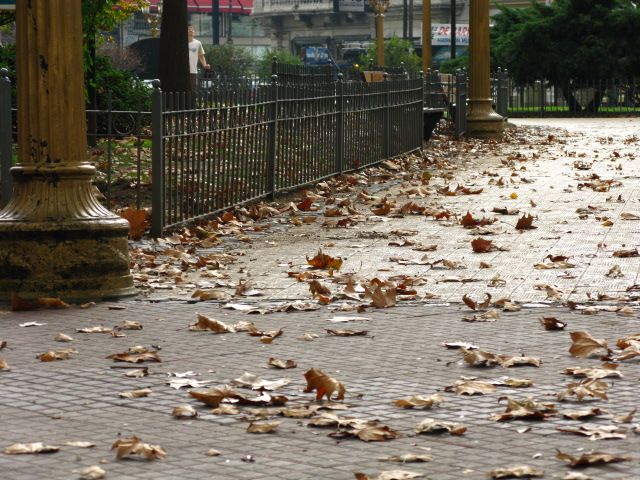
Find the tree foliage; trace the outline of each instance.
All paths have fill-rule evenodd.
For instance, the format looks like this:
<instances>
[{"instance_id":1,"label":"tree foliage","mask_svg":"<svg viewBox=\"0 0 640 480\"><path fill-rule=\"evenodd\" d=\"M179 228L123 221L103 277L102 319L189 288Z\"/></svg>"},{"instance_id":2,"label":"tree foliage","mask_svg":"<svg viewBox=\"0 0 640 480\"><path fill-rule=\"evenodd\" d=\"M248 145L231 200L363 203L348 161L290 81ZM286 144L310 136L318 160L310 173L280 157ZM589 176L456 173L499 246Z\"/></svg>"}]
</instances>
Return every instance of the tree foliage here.
<instances>
[{"instance_id":1,"label":"tree foliage","mask_svg":"<svg viewBox=\"0 0 640 480\"><path fill-rule=\"evenodd\" d=\"M640 58L637 53L640 49L640 8L637 2L629 0L557 0L548 5L534 2L527 8L500 7L501 12L495 16L492 31L492 48L493 64L509 68L512 77L519 81L529 81L543 78L558 84L564 84L573 79L592 80L614 77L625 78L640 74Z\"/></svg>"},{"instance_id":2,"label":"tree foliage","mask_svg":"<svg viewBox=\"0 0 640 480\"><path fill-rule=\"evenodd\" d=\"M416 54L411 41L402 39L398 37L394 36L384 42L384 58L386 67L400 67L403 63L405 70L409 73L418 73L421 69L421 58ZM360 58L360 63L365 70L370 62L376 58L377 47L374 42L367 50L366 54Z\"/></svg>"},{"instance_id":3,"label":"tree foliage","mask_svg":"<svg viewBox=\"0 0 640 480\"><path fill-rule=\"evenodd\" d=\"M252 72L256 59L254 55L247 49L243 47L230 44L225 44L221 45L215 45L207 48L205 54L207 61L212 67L214 73L227 77L236 77L249 76Z\"/></svg>"},{"instance_id":4,"label":"tree foliage","mask_svg":"<svg viewBox=\"0 0 640 480\"><path fill-rule=\"evenodd\" d=\"M259 76L266 78L270 77L272 74L272 64L274 57L278 63L286 64L301 65L303 64L302 59L286 50L270 48L263 52L258 63L258 72Z\"/></svg>"}]
</instances>

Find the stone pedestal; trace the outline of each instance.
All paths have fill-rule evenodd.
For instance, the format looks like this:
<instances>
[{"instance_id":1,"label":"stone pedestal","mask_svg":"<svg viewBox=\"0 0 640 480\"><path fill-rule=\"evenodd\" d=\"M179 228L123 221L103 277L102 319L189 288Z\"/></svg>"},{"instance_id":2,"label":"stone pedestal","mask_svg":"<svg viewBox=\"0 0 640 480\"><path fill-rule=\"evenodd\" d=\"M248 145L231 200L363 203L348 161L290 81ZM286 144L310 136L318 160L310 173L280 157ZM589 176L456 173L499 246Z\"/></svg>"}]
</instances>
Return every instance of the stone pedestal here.
<instances>
[{"instance_id":1,"label":"stone pedestal","mask_svg":"<svg viewBox=\"0 0 640 480\"><path fill-rule=\"evenodd\" d=\"M92 183L96 169L86 161L86 126L83 89L81 11L81 0L50 0L39 2L18 0L16 7L17 29L17 71L19 163L11 170L14 182L11 200L0 213L0 299L8 299L12 292L25 299L56 295L69 301L94 300L134 294L127 247L128 222L105 209L95 198Z\"/></svg>"},{"instance_id":2,"label":"stone pedestal","mask_svg":"<svg viewBox=\"0 0 640 480\"><path fill-rule=\"evenodd\" d=\"M504 119L493 110L490 89L490 47L489 24L489 0L472 0L470 8L470 30L469 101L467 115L467 136L482 138L501 138L504 126Z\"/></svg>"}]
</instances>

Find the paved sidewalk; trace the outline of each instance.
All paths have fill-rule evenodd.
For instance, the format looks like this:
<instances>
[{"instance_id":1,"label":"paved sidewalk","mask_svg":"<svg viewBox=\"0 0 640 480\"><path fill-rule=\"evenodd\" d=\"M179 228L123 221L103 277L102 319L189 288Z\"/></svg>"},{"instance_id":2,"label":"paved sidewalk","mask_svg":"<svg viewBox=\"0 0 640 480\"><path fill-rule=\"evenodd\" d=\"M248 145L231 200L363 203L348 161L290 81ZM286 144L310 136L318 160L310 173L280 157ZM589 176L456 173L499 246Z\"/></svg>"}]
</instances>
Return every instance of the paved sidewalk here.
<instances>
[{"instance_id":1,"label":"paved sidewalk","mask_svg":"<svg viewBox=\"0 0 640 480\"><path fill-rule=\"evenodd\" d=\"M545 470L547 478L562 478L569 469L554 457L557 448L574 456L593 449L633 457L631 461L585 469L593 479L631 479L640 477L639 435L632 433L633 424L620 425L629 429L628 439L594 441L555 430L560 426L580 426L583 422L563 419L560 413L547 420L498 422L487 418L504 410L503 396L556 403L559 411L598 407L619 415L636 408L640 365L634 359L620 365L625 378L610 380L609 401L556 402L554 396L573 380L560 372L567 367L600 365L599 360L570 358L568 332L545 332L538 323L539 316L554 316L568 323L567 331L588 330L595 338L606 338L611 346L617 338L640 331L637 316L621 317L605 312L590 316L563 308L533 308L504 314L495 323L468 323L460 320L471 312L464 306L439 307L421 306L367 311L369 321L336 324L329 321L336 313L327 310L258 316L227 310L210 303L197 304L125 302L126 310L109 310L106 303L87 309L10 313L2 316L2 338L8 345L0 353L12 370L0 373L0 446L38 441L63 447L59 453L32 455L0 455L1 478L8 480L77 478L76 470L99 463L111 479L350 479L356 471L372 473L399 468L419 472L432 479L482 479L493 468L525 463ZM345 383L349 408L336 414L377 420L402 434L399 439L368 443L355 439L334 440L326 435L334 429L309 428L306 420L284 418L276 434L247 434L247 406L240 415L212 415L209 408L167 385L167 372L198 372L197 380L212 380L212 387L227 384L247 371L270 380L287 377L292 383L276 392L289 398L288 406L312 404L314 395L301 392L305 386L303 374L308 368L320 368ZM544 362L538 367L476 369L462 364L460 352L442 347L441 342L468 341L494 353L536 356ZM245 333L217 334L187 331L186 326L195 321L197 311L228 323L250 319L262 330L284 329L284 334L268 345ZM523 389L501 387L493 394L468 397L442 391L462 376L494 379L505 375L533 380L534 386ZM134 345L159 346L162 363L148 363L151 375L144 378L125 378L125 370L111 367L126 365L104 358ZM167 459L152 462L116 459L109 446L118 438L134 435L166 449ZM416 435L412 428L427 417L464 423L469 429L464 436ZM393 400L418 394L426 396L441 391L445 403L430 410L405 410L392 405ZM76 333L76 329L99 325L111 327L125 320L141 321L145 329L126 332L124 339L98 333ZM408 453L431 454L431 463L399 465L381 462L377 458ZM70 347L79 350L70 360L42 363L34 355L48 350ZM201 415L195 420L173 420L172 408L187 403L198 409ZM345 338L327 336L325 328L367 329L369 335ZM266 368L269 357L296 360L299 367L285 371ZM118 392L150 387L153 392L148 398L119 399ZM97 444L92 450L64 446L66 441L88 441ZM57 343L52 339L59 331L73 336L73 343ZM319 335L311 342L299 339L305 332ZM611 418L599 417L591 423L611 425ZM205 456L210 447L221 451L220 457ZM43 322L44 326L20 327L23 322Z\"/></svg>"},{"instance_id":2,"label":"paved sidewalk","mask_svg":"<svg viewBox=\"0 0 640 480\"><path fill-rule=\"evenodd\" d=\"M537 230L515 231L516 216L501 216L493 235L481 234L510 250L473 255L469 241L481 233L464 230L456 221L438 221L420 215L382 220L371 214L369 203L356 206L367 219L356 228L329 229L314 225L291 226L286 214L261 222L275 227L251 236L252 243L226 240L215 252L234 255L236 262L190 275L180 254L170 260L174 265L161 271L164 256L135 273L144 295L137 299L87 308L17 312L0 311L0 356L10 368L0 372L0 480L78 479L81 468L100 464L109 479L256 479L351 479L356 471L374 476L385 470L409 470L434 480L484 479L493 468L524 464L545 470L545 478L563 479L571 469L555 457L557 449L575 456L593 450L629 457L627 461L580 470L593 479L640 479L640 436L636 420L614 425L612 415L626 415L638 406L639 356L619 363L623 378L606 378L608 399L557 402L555 395L577 380L561 373L567 367L601 366L598 356L582 359L569 356L570 332L587 331L613 348L619 338L640 332L637 310L640 257L614 258L614 251L639 247L640 223L629 214L639 213L640 169L635 119L552 121L511 135L512 143L465 142L449 144L452 167L436 171L429 189L459 183L484 190L480 195L450 196L434 193L422 198L397 197L404 185L376 185L374 195L450 210L462 216L468 209L475 217L492 216L492 207L507 207L534 214ZM237 415L212 414L209 407L167 384L170 373L197 372L191 379L222 387L247 371L269 380L288 378L291 382L274 393L288 397L288 407L315 404L313 393L305 393L305 371L318 367L345 384L348 409L330 411L340 416L375 419L399 433L399 438L375 443L327 436L336 428L309 428L309 419L283 418L274 406L269 409L281 426L271 435L245 432L255 412L243 405ZM425 280L416 299L389 309L368 308L362 313L331 311L336 303L314 311L250 315L210 302L193 303L189 298L196 287L209 288L219 280L230 296L242 279L265 294L255 298L233 298L234 303L256 304L296 299L311 301L308 284L289 277L286 272L302 268L318 248L346 259L340 273L352 273L358 281L410 274ZM444 348L442 342L468 342L496 354L540 357L541 366L474 368L464 364L460 351ZM270 345L246 333L218 334L188 331L198 312L230 324L249 320L265 331L284 329ZM545 420L499 422L488 417L505 411L504 396L556 404L558 413ZM479 300L486 293L522 304L520 312L502 312L495 322L462 322L474 313L460 301L465 293ZM506 376L534 381L529 388L498 387L494 393L467 397L443 390L464 376L495 380ZM167 451L163 461L117 460L110 447L118 439L134 435ZM463 436L415 434L414 427L425 418L459 422L469 429ZM137 345L157 350L162 363L128 364L105 358ZM556 429L582 426L617 427L627 438L594 441ZM397 408L393 400L439 392L444 403L429 410ZM62 447L56 454L8 455L1 452L11 444L36 442ZM98 326L113 327L126 320L141 322L143 330L122 330L124 337L75 330ZM431 463L383 463L379 458L408 453L432 455ZM567 255L575 267L541 270L533 267L550 255ZM605 193L577 185L595 173L602 179L620 181ZM435 252L422 252L388 244L403 237L439 246ZM582 422L563 418L563 411L595 408L610 412ZM77 350L68 360L40 362L36 354L69 348ZM199 417L180 421L171 417L173 408L184 403L198 409ZM569 324L564 331L544 331L538 319L552 316ZM266 366L270 357L296 360L297 368L280 371ZM366 329L367 336L329 337L326 329ZM153 392L146 398L120 398L118 393L149 387ZM149 367L149 377L127 378L125 366ZM561 291L558 298L549 298L543 285L554 285ZM95 447L87 449L64 445L74 441L93 442ZM442 269L438 259L458 262L460 269ZM58 332L72 336L74 341L62 344L53 340ZM333 323L335 317L358 316L368 320ZM415 229L415 235L401 237L393 231ZM624 276L605 276L617 264ZM344 287L321 279L336 294ZM577 311L563 305L568 299L579 303ZM594 301L600 293L610 296L608 302ZM540 120L517 120L517 124L537 124ZM311 342L300 339L306 334L318 335ZM205 455L212 448L221 452L218 456ZM249 397L252 390L235 387ZM20 326L33 321L46 325Z\"/></svg>"}]
</instances>

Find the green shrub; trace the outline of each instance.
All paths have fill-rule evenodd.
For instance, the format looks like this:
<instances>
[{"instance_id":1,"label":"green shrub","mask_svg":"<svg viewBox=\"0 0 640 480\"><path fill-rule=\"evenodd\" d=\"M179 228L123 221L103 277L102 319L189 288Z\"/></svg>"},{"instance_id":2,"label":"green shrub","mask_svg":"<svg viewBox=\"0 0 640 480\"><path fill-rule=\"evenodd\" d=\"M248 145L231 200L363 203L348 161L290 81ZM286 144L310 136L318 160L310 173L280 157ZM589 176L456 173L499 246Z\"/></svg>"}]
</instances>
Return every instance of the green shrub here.
<instances>
[{"instance_id":1,"label":"green shrub","mask_svg":"<svg viewBox=\"0 0 640 480\"><path fill-rule=\"evenodd\" d=\"M96 86L98 93L98 109L107 109L107 91L111 91L112 105L112 110L143 110L147 111L151 109L150 89L146 86L133 74L124 70L113 68L109 57L99 56L96 59Z\"/></svg>"},{"instance_id":2,"label":"green shrub","mask_svg":"<svg viewBox=\"0 0 640 480\"><path fill-rule=\"evenodd\" d=\"M230 44L207 46L205 56L215 74L219 74L223 76L236 78L251 75L256 61L255 56L247 49L243 47Z\"/></svg>"},{"instance_id":3,"label":"green shrub","mask_svg":"<svg viewBox=\"0 0 640 480\"><path fill-rule=\"evenodd\" d=\"M450 73L448 74L454 73L459 69L468 69L468 58L467 54L462 56L458 56L454 59L451 59L441 62L439 69L441 73Z\"/></svg>"},{"instance_id":4,"label":"green shrub","mask_svg":"<svg viewBox=\"0 0 640 480\"><path fill-rule=\"evenodd\" d=\"M406 71L411 74L417 74L421 69L421 58L416 54L411 41L402 39L398 37L394 36L384 42L384 59L386 67L399 67L403 64ZM371 58L375 63L377 49L375 43L368 48L367 52L360 57L360 63L363 69L367 69Z\"/></svg>"},{"instance_id":5,"label":"green shrub","mask_svg":"<svg viewBox=\"0 0 640 480\"><path fill-rule=\"evenodd\" d=\"M303 64L302 59L286 50L270 48L263 53L259 61L258 68L258 74L262 77L269 78L272 74L272 66L273 58L275 57L278 63L286 64L301 65Z\"/></svg>"}]
</instances>

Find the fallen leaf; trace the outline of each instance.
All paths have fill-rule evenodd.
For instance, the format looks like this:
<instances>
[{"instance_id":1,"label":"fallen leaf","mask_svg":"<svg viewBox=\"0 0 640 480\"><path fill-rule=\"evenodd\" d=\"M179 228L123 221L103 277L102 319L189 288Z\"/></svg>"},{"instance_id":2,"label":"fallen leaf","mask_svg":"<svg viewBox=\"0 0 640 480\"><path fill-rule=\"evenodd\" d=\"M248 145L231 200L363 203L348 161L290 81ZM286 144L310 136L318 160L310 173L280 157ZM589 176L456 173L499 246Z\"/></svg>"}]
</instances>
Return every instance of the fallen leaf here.
<instances>
[{"instance_id":1,"label":"fallen leaf","mask_svg":"<svg viewBox=\"0 0 640 480\"><path fill-rule=\"evenodd\" d=\"M633 420L637 411L637 408L633 408L628 414L623 415L619 415L613 416L613 419L614 423L631 423Z\"/></svg>"},{"instance_id":2,"label":"fallen leaf","mask_svg":"<svg viewBox=\"0 0 640 480\"><path fill-rule=\"evenodd\" d=\"M485 298L482 303L477 303L472 299L465 294L462 299L465 304L470 308L475 311L480 309L481 310L489 307L492 298L491 294L485 292Z\"/></svg>"},{"instance_id":3,"label":"fallen leaf","mask_svg":"<svg viewBox=\"0 0 640 480\"><path fill-rule=\"evenodd\" d=\"M320 406L318 405L308 405L295 408L289 408L283 409L280 413L282 416L290 418L309 418L316 414Z\"/></svg>"},{"instance_id":4,"label":"fallen leaf","mask_svg":"<svg viewBox=\"0 0 640 480\"><path fill-rule=\"evenodd\" d=\"M592 409L576 410L570 411L566 411L562 413L563 417L575 420L581 420L603 415L607 413L607 412L599 408L590 408Z\"/></svg>"},{"instance_id":5,"label":"fallen leaf","mask_svg":"<svg viewBox=\"0 0 640 480\"><path fill-rule=\"evenodd\" d=\"M206 316L205 315L197 314L197 322L189 327L189 330L196 331L211 331L218 334L227 333L232 333L236 331L233 327L222 322Z\"/></svg>"},{"instance_id":6,"label":"fallen leaf","mask_svg":"<svg viewBox=\"0 0 640 480\"><path fill-rule=\"evenodd\" d=\"M124 321L114 327L114 329L121 330L142 330L143 326L140 322L136 321L128 320L124 320Z\"/></svg>"},{"instance_id":7,"label":"fallen leaf","mask_svg":"<svg viewBox=\"0 0 640 480\"><path fill-rule=\"evenodd\" d=\"M640 256L640 252L639 254L637 247L633 249L624 249L618 250L613 252L613 257L623 258L634 257Z\"/></svg>"},{"instance_id":8,"label":"fallen leaf","mask_svg":"<svg viewBox=\"0 0 640 480\"><path fill-rule=\"evenodd\" d=\"M133 240L138 240L143 236L149 224L147 217L147 210L138 210L130 206L127 208L118 212L121 217L126 219L129 223L130 228L129 231L129 237Z\"/></svg>"},{"instance_id":9,"label":"fallen leaf","mask_svg":"<svg viewBox=\"0 0 640 480\"><path fill-rule=\"evenodd\" d=\"M461 319L466 322L494 322L501 317L498 310L493 309L488 311L481 314L476 314L472 316L465 316Z\"/></svg>"},{"instance_id":10,"label":"fallen leaf","mask_svg":"<svg viewBox=\"0 0 640 480\"><path fill-rule=\"evenodd\" d=\"M575 396L578 401L582 401L585 397L599 398L603 400L609 400L606 391L609 386L607 383L597 379L587 378L578 383L573 383L568 385L566 390L561 392L556 395L557 401L561 401L568 397Z\"/></svg>"},{"instance_id":11,"label":"fallen leaf","mask_svg":"<svg viewBox=\"0 0 640 480\"><path fill-rule=\"evenodd\" d=\"M54 309L65 309L70 307L70 305L66 303L59 298L53 298L46 297L37 299L38 305L43 308Z\"/></svg>"},{"instance_id":12,"label":"fallen leaf","mask_svg":"<svg viewBox=\"0 0 640 480\"><path fill-rule=\"evenodd\" d=\"M172 388L179 390L182 388L200 388L204 387L213 381L200 381L190 378L176 378L170 380L166 383Z\"/></svg>"},{"instance_id":13,"label":"fallen leaf","mask_svg":"<svg viewBox=\"0 0 640 480\"><path fill-rule=\"evenodd\" d=\"M360 472L354 473L356 480L408 480L416 478L421 478L425 476L415 472L400 470L394 470L392 471L383 471L378 476L372 477Z\"/></svg>"},{"instance_id":14,"label":"fallen leaf","mask_svg":"<svg viewBox=\"0 0 640 480\"><path fill-rule=\"evenodd\" d=\"M495 250L497 249L492 240L489 240L479 237L471 241L471 245L474 253L484 253Z\"/></svg>"},{"instance_id":15,"label":"fallen leaf","mask_svg":"<svg viewBox=\"0 0 640 480\"><path fill-rule=\"evenodd\" d=\"M420 408L429 409L433 407L442 403L444 399L441 395L436 393L429 396L430 397L425 397L418 395L411 396L411 398L394 400L393 402L395 406L403 408Z\"/></svg>"},{"instance_id":16,"label":"fallen leaf","mask_svg":"<svg viewBox=\"0 0 640 480\"><path fill-rule=\"evenodd\" d=\"M10 370L9 369L8 365L5 359L0 358L0 371L6 370Z\"/></svg>"},{"instance_id":17,"label":"fallen leaf","mask_svg":"<svg viewBox=\"0 0 640 480\"><path fill-rule=\"evenodd\" d=\"M316 389L316 400L320 400L326 394L327 400L331 400L331 395L335 392L337 393L336 400L344 400L345 389L344 385L339 381L325 374L322 370L313 368L304 373L307 384L306 388L303 390L306 394Z\"/></svg>"},{"instance_id":18,"label":"fallen leaf","mask_svg":"<svg viewBox=\"0 0 640 480\"><path fill-rule=\"evenodd\" d=\"M80 448L92 448L96 446L95 443L83 441L69 441L64 443L66 444L64 445L68 446Z\"/></svg>"},{"instance_id":19,"label":"fallen leaf","mask_svg":"<svg viewBox=\"0 0 640 480\"><path fill-rule=\"evenodd\" d=\"M133 347L127 352L121 353L111 355L105 358L109 359L113 359L115 361L119 361L133 363L139 363L147 361L158 362L162 362L156 352L150 351L144 347L140 349Z\"/></svg>"},{"instance_id":20,"label":"fallen leaf","mask_svg":"<svg viewBox=\"0 0 640 480\"><path fill-rule=\"evenodd\" d=\"M556 430L566 433L571 433L586 436L591 440L612 439L626 439L626 434L619 430L619 427L615 426L608 426L582 425L578 427L556 427Z\"/></svg>"},{"instance_id":21,"label":"fallen leaf","mask_svg":"<svg viewBox=\"0 0 640 480\"><path fill-rule=\"evenodd\" d=\"M67 349L63 350L53 351L48 351L37 355L36 358L43 362L46 362L60 360L65 360L69 359L72 353L77 353L77 351L72 349Z\"/></svg>"},{"instance_id":22,"label":"fallen leaf","mask_svg":"<svg viewBox=\"0 0 640 480\"><path fill-rule=\"evenodd\" d=\"M385 290L382 285L378 285L371 291L368 287L364 286L365 294L365 298L371 299L371 305L378 308L384 308L391 307L396 305L396 299L397 291L395 287L390 287Z\"/></svg>"},{"instance_id":23,"label":"fallen leaf","mask_svg":"<svg viewBox=\"0 0 640 480\"><path fill-rule=\"evenodd\" d=\"M517 366L523 366L528 365L536 367L539 367L542 362L539 358L535 357L523 356L516 356L500 355L500 364L503 368L507 368Z\"/></svg>"},{"instance_id":24,"label":"fallen leaf","mask_svg":"<svg viewBox=\"0 0 640 480\"><path fill-rule=\"evenodd\" d=\"M496 387L491 383L479 380L459 380L453 385L446 386L444 390L449 392L454 390L457 395L471 395L492 393L496 391Z\"/></svg>"},{"instance_id":25,"label":"fallen leaf","mask_svg":"<svg viewBox=\"0 0 640 480\"><path fill-rule=\"evenodd\" d=\"M152 390L149 388L143 388L145 389L140 389L136 390L121 392L118 394L120 398L141 398L146 397L152 393Z\"/></svg>"},{"instance_id":26,"label":"fallen leaf","mask_svg":"<svg viewBox=\"0 0 640 480\"><path fill-rule=\"evenodd\" d=\"M191 297L199 299L200 301L217 300L225 300L230 295L225 292L220 290L204 290L198 289L193 292Z\"/></svg>"},{"instance_id":27,"label":"fallen leaf","mask_svg":"<svg viewBox=\"0 0 640 480\"><path fill-rule=\"evenodd\" d=\"M268 361L268 365L275 368L284 369L296 368L297 364L293 359L283 360L271 357Z\"/></svg>"},{"instance_id":28,"label":"fallen leaf","mask_svg":"<svg viewBox=\"0 0 640 480\"><path fill-rule=\"evenodd\" d=\"M26 322L18 325L21 327L34 327L48 325L45 323L41 323L35 321L31 322Z\"/></svg>"},{"instance_id":29,"label":"fallen leaf","mask_svg":"<svg viewBox=\"0 0 640 480\"><path fill-rule=\"evenodd\" d=\"M564 453L558 450L556 456L557 458L566 462L573 468L578 467L584 467L592 465L604 463L605 464L629 460L629 458L603 452L594 452L584 453L577 457Z\"/></svg>"},{"instance_id":30,"label":"fallen leaf","mask_svg":"<svg viewBox=\"0 0 640 480\"><path fill-rule=\"evenodd\" d=\"M106 472L100 467L96 465L93 465L80 470L79 474L80 474L79 480L99 480L105 478Z\"/></svg>"},{"instance_id":31,"label":"fallen leaf","mask_svg":"<svg viewBox=\"0 0 640 480\"><path fill-rule=\"evenodd\" d=\"M207 456L218 456L222 453L221 452L217 450L212 448L213 449L209 449L206 453Z\"/></svg>"},{"instance_id":32,"label":"fallen leaf","mask_svg":"<svg viewBox=\"0 0 640 480\"><path fill-rule=\"evenodd\" d=\"M96 326L94 327L76 328L76 332L81 333L111 333L113 329L111 328L106 327L102 326Z\"/></svg>"},{"instance_id":33,"label":"fallen leaf","mask_svg":"<svg viewBox=\"0 0 640 480\"><path fill-rule=\"evenodd\" d=\"M231 404L222 404L216 408L211 410L211 413L215 415L235 415L240 413L240 409L236 406Z\"/></svg>"},{"instance_id":34,"label":"fallen leaf","mask_svg":"<svg viewBox=\"0 0 640 480\"><path fill-rule=\"evenodd\" d=\"M562 373L578 377L587 377L593 379L597 379L609 377L623 378L623 374L617 370L618 366L617 364L609 363L603 363L601 367L575 367L565 368Z\"/></svg>"},{"instance_id":35,"label":"fallen leaf","mask_svg":"<svg viewBox=\"0 0 640 480\"><path fill-rule=\"evenodd\" d=\"M543 317L539 319L542 326L547 330L553 331L554 330L560 330L564 329L567 325L566 323L562 322L555 317Z\"/></svg>"},{"instance_id":36,"label":"fallen leaf","mask_svg":"<svg viewBox=\"0 0 640 480\"><path fill-rule=\"evenodd\" d=\"M494 479L513 478L521 478L544 477L544 471L540 469L528 466L513 466L515 467L498 468L494 469L489 472L489 476Z\"/></svg>"},{"instance_id":37,"label":"fallen leaf","mask_svg":"<svg viewBox=\"0 0 640 480\"><path fill-rule=\"evenodd\" d=\"M140 378L145 377L149 375L148 367L143 367L145 368L131 370L125 374L125 376L135 378Z\"/></svg>"},{"instance_id":38,"label":"fallen leaf","mask_svg":"<svg viewBox=\"0 0 640 480\"><path fill-rule=\"evenodd\" d=\"M438 434L440 433L447 432L451 435L458 436L462 435L466 432L467 428L461 424L452 422L436 420L427 418L423 420L414 428L415 432L420 433Z\"/></svg>"},{"instance_id":39,"label":"fallen leaf","mask_svg":"<svg viewBox=\"0 0 640 480\"><path fill-rule=\"evenodd\" d=\"M54 337L54 341L63 342L68 342L73 341L73 338L70 336L63 333L59 333Z\"/></svg>"},{"instance_id":40,"label":"fallen leaf","mask_svg":"<svg viewBox=\"0 0 640 480\"><path fill-rule=\"evenodd\" d=\"M597 351L603 349L609 350L608 349L606 340L597 339L593 338L588 332L582 331L572 332L570 334L572 342L569 352L572 356L580 358L585 358Z\"/></svg>"},{"instance_id":41,"label":"fallen leaf","mask_svg":"<svg viewBox=\"0 0 640 480\"><path fill-rule=\"evenodd\" d=\"M433 458L429 455L425 454L416 454L408 453L406 454L389 456L377 459L380 461L388 462L409 463L416 463L431 462Z\"/></svg>"},{"instance_id":42,"label":"fallen leaf","mask_svg":"<svg viewBox=\"0 0 640 480\"><path fill-rule=\"evenodd\" d=\"M116 458L119 459L135 455L142 455L148 460L162 459L167 455L164 449L158 445L151 445L147 443L143 443L136 435L130 438L122 438L113 443L111 450L116 449Z\"/></svg>"},{"instance_id":43,"label":"fallen leaf","mask_svg":"<svg viewBox=\"0 0 640 480\"><path fill-rule=\"evenodd\" d=\"M319 250L315 257L310 259L306 256L308 264L317 269L328 269L330 272L334 270L339 270L341 267L343 262L340 257L335 258L328 255L322 253L322 250Z\"/></svg>"},{"instance_id":44,"label":"fallen leaf","mask_svg":"<svg viewBox=\"0 0 640 480\"><path fill-rule=\"evenodd\" d=\"M369 332L367 330L363 330L341 329L326 329L328 335L333 336L345 337L354 336L366 336Z\"/></svg>"},{"instance_id":45,"label":"fallen leaf","mask_svg":"<svg viewBox=\"0 0 640 480\"><path fill-rule=\"evenodd\" d=\"M503 397L499 400L506 399L507 401L507 405L504 413L491 415L489 419L497 421L505 421L515 419L520 419L543 420L555 414L556 412L555 404L545 403L539 403L535 401L530 397L524 400L515 400L508 397Z\"/></svg>"},{"instance_id":46,"label":"fallen leaf","mask_svg":"<svg viewBox=\"0 0 640 480\"><path fill-rule=\"evenodd\" d=\"M273 391L289 384L290 380L286 378L273 381L264 380L256 375L246 372L242 376L233 380L234 385L251 388L255 390L266 390Z\"/></svg>"},{"instance_id":47,"label":"fallen leaf","mask_svg":"<svg viewBox=\"0 0 640 480\"><path fill-rule=\"evenodd\" d=\"M29 444L16 443L9 446L4 449L4 453L9 455L22 454L52 453L59 451L60 448L56 446L45 445L39 441L35 443L27 443Z\"/></svg>"},{"instance_id":48,"label":"fallen leaf","mask_svg":"<svg viewBox=\"0 0 640 480\"><path fill-rule=\"evenodd\" d=\"M275 422L251 422L247 428L247 433L259 433L257 434L266 433L273 433L282 422L277 421Z\"/></svg>"},{"instance_id":49,"label":"fallen leaf","mask_svg":"<svg viewBox=\"0 0 640 480\"><path fill-rule=\"evenodd\" d=\"M515 229L520 230L534 229L538 227L533 226L533 218L530 214L528 215L524 215L520 218L518 220Z\"/></svg>"}]
</instances>

